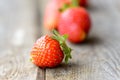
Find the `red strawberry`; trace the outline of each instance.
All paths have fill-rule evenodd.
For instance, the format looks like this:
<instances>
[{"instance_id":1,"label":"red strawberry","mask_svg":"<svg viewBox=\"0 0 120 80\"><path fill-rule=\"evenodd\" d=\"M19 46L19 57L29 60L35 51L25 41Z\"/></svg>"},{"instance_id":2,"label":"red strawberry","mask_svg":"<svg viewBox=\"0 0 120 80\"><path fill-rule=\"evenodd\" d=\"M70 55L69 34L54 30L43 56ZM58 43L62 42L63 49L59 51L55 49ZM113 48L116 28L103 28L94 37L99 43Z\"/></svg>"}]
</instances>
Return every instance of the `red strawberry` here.
<instances>
[{"instance_id":1,"label":"red strawberry","mask_svg":"<svg viewBox=\"0 0 120 80\"><path fill-rule=\"evenodd\" d=\"M47 35L42 37L39 39L37 41L34 45L31 52L31 58L32 62L38 66L43 68L50 67L54 67L59 65L62 61L65 55L65 61L67 62L70 57L71 59L70 51L71 53L71 49L68 47L67 46L65 43L65 37L67 36L63 35L65 36L60 36L55 30L54 32L54 36L51 36L53 37Z\"/></svg>"},{"instance_id":2,"label":"red strawberry","mask_svg":"<svg viewBox=\"0 0 120 80\"><path fill-rule=\"evenodd\" d=\"M68 34L69 35L68 39L72 42L78 43L76 42L82 42L86 37L90 29L91 22L90 19L89 15L85 9L81 7L72 7L74 8L69 8L62 13L60 19L59 26L58 27L58 31L62 34Z\"/></svg>"},{"instance_id":3,"label":"red strawberry","mask_svg":"<svg viewBox=\"0 0 120 80\"><path fill-rule=\"evenodd\" d=\"M47 5L46 9L45 10L44 20L44 24L45 28L49 30L56 29L57 29L59 21L60 16L61 14L59 10L64 4L66 4L71 5L72 1L71 3L72 0L51 0ZM88 3L87 2L86 0L78 0L79 5L84 6Z\"/></svg>"},{"instance_id":4,"label":"red strawberry","mask_svg":"<svg viewBox=\"0 0 120 80\"><path fill-rule=\"evenodd\" d=\"M56 29L58 25L60 14L59 8L63 6L62 5L65 3L69 3L68 2L67 0L51 0L49 4L48 2L46 9L45 10L44 20L44 24L45 28L49 30Z\"/></svg>"}]
</instances>

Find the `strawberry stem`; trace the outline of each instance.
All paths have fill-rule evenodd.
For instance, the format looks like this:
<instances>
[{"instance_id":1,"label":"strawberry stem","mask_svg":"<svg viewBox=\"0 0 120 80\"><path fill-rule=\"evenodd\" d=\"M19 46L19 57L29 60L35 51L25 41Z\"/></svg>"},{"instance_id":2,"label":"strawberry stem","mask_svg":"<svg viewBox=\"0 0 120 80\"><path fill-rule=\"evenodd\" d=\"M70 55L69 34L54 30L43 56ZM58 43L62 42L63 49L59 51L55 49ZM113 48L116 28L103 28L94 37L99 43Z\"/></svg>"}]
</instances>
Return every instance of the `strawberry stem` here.
<instances>
[{"instance_id":1,"label":"strawberry stem","mask_svg":"<svg viewBox=\"0 0 120 80\"><path fill-rule=\"evenodd\" d=\"M70 5L68 4L63 4L63 6L58 10L61 12L65 11L66 9L70 7Z\"/></svg>"},{"instance_id":2,"label":"strawberry stem","mask_svg":"<svg viewBox=\"0 0 120 80\"><path fill-rule=\"evenodd\" d=\"M63 4L63 6L58 10L61 12L62 12L69 8L74 7L78 7L79 5L79 1L77 0L71 0L71 4L66 4L68 3Z\"/></svg>"},{"instance_id":3,"label":"strawberry stem","mask_svg":"<svg viewBox=\"0 0 120 80\"><path fill-rule=\"evenodd\" d=\"M65 60L65 63L68 63L68 60L72 58L71 53L72 49L67 46L65 40L66 42L67 37L68 39L68 35L66 35L66 34L62 36L55 30L53 30L53 34L52 38L56 40L60 43L60 46L63 52L65 57L64 56Z\"/></svg>"}]
</instances>

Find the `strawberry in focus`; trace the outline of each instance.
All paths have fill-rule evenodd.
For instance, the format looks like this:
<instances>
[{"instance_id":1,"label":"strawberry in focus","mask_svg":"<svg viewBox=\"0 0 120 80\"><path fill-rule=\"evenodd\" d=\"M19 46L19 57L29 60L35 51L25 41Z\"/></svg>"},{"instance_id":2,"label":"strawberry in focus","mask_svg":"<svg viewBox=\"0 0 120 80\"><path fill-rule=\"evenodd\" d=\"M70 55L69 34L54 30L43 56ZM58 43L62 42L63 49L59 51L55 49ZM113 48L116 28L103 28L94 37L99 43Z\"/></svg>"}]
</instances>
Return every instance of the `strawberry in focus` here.
<instances>
[{"instance_id":1,"label":"strawberry in focus","mask_svg":"<svg viewBox=\"0 0 120 80\"><path fill-rule=\"evenodd\" d=\"M64 57L65 59L66 64L68 61L68 59L72 58L71 57L71 53L70 55L71 49L66 45L65 41L66 39L66 35L60 36L57 31L53 31L54 35L52 36L50 36L46 35L37 40L37 41L34 45L31 51L31 61L36 65L42 68L50 67L54 67L58 66L62 61Z\"/></svg>"}]
</instances>

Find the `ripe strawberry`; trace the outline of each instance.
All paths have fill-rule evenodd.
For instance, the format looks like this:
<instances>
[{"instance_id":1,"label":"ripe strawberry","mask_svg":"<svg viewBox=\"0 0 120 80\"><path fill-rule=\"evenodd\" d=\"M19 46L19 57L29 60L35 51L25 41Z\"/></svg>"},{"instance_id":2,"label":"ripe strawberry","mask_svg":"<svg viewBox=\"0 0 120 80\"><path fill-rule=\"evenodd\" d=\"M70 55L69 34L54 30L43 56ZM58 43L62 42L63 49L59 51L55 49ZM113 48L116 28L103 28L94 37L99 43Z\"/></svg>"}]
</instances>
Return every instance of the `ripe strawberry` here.
<instances>
[{"instance_id":1,"label":"ripe strawberry","mask_svg":"<svg viewBox=\"0 0 120 80\"><path fill-rule=\"evenodd\" d=\"M59 10L64 4L71 5L72 1L73 0L51 0L47 5L46 9L45 10L44 20L44 24L45 28L49 30L56 29L57 29L59 21L59 20L61 13ZM84 6L86 6L87 2L86 0L78 0L79 5Z\"/></svg>"},{"instance_id":2,"label":"ripe strawberry","mask_svg":"<svg viewBox=\"0 0 120 80\"><path fill-rule=\"evenodd\" d=\"M69 35L68 39L72 42L77 43L78 42L82 42L86 37L90 29L91 22L90 19L89 15L85 9L81 7L71 7L73 8L69 8L64 11L61 15L59 24L58 29L58 31L62 34L68 34Z\"/></svg>"},{"instance_id":3,"label":"ripe strawberry","mask_svg":"<svg viewBox=\"0 0 120 80\"><path fill-rule=\"evenodd\" d=\"M31 58L32 62L38 66L43 68L50 67L54 67L59 65L62 61L65 56L65 62L68 62L68 59L71 58L71 53L70 55L71 50L65 43L66 38L65 34L64 36L61 36L57 33L59 32L54 31L53 30L54 34L55 35L51 36L46 35L37 40L37 41L34 45L31 52Z\"/></svg>"},{"instance_id":4,"label":"ripe strawberry","mask_svg":"<svg viewBox=\"0 0 120 80\"><path fill-rule=\"evenodd\" d=\"M60 6L61 8L64 3L70 3L66 0L51 0L47 5L46 9L45 10L44 20L44 24L45 28L49 30L56 29L57 29L58 24L60 15L61 14L59 10Z\"/></svg>"}]
</instances>

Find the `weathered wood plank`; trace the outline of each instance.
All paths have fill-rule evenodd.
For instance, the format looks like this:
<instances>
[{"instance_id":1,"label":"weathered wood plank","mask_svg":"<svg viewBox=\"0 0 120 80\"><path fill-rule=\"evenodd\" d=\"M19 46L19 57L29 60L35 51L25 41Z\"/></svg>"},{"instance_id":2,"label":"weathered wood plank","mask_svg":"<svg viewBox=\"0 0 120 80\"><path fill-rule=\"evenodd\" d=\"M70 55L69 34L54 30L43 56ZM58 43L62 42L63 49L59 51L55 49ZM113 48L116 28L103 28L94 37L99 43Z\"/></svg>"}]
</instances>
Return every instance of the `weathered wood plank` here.
<instances>
[{"instance_id":1,"label":"weathered wood plank","mask_svg":"<svg viewBox=\"0 0 120 80\"><path fill-rule=\"evenodd\" d=\"M38 25L35 23L37 23L36 20L37 16L35 15L37 14L36 9L36 4L35 0L1 0L0 3L0 80L36 80L36 78L38 75L38 74L42 76L39 79L39 80L45 77L44 76L43 70L41 70L34 65L29 61L29 57L30 51L35 40L37 36L36 30ZM42 74L39 74L40 72ZM38 72L39 69L39 73Z\"/></svg>"},{"instance_id":2,"label":"weathered wood plank","mask_svg":"<svg viewBox=\"0 0 120 80\"><path fill-rule=\"evenodd\" d=\"M120 80L120 50L120 30L120 14L120 1L118 0L89 0L90 5L88 9L92 19L93 27L90 34L89 38L86 42L82 44L77 44L79 45L69 43L69 45L73 48L73 52L72 53L73 57L69 64L70 65L60 64L62 65L54 69L46 69L46 80Z\"/></svg>"}]
</instances>

